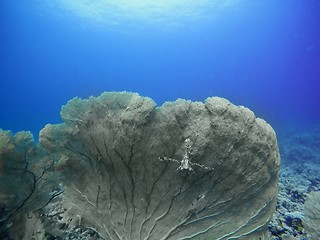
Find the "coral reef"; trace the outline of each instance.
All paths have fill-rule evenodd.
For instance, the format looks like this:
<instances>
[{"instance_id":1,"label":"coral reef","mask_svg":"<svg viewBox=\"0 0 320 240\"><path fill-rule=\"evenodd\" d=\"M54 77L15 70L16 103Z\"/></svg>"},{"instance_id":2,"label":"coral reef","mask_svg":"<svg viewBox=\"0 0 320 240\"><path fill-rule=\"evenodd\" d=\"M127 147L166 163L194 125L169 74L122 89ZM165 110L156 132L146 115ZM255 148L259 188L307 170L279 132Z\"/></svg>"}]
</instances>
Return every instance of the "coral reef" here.
<instances>
[{"instance_id":1,"label":"coral reef","mask_svg":"<svg viewBox=\"0 0 320 240\"><path fill-rule=\"evenodd\" d=\"M319 139L320 127L315 127L304 133L290 136L286 136L286 138L280 141L282 161L279 184L280 190L277 202L277 209L273 219L269 227L269 231L272 235L271 239L281 240L282 239L297 239L302 240L309 239L313 240L320 239L319 233L320 219L316 216L319 216L320 192L320 156Z\"/></svg>"},{"instance_id":2,"label":"coral reef","mask_svg":"<svg viewBox=\"0 0 320 240\"><path fill-rule=\"evenodd\" d=\"M20 239L31 237L44 237L48 239L138 239L142 240L177 239L254 239L264 235L271 217L275 210L280 160L275 133L266 122L258 118L247 108L235 106L225 99L215 97L207 99L204 103L182 100L166 103L159 107L149 98L126 92L113 92L83 100L78 98L70 100L60 111L64 124L48 125L40 132L40 148L44 155L35 155L33 158L47 164L41 167L35 179L40 179L49 172L55 177L55 188L45 191L50 198L35 209L31 208L26 213L28 221L24 221L24 225L35 224L34 232L19 230ZM1 170L9 159L5 156L1 160ZM29 171L29 161L22 161L25 170ZM2 177L15 177L6 175L7 171L2 171ZM1 148L9 144L1 140Z\"/></svg>"},{"instance_id":3,"label":"coral reef","mask_svg":"<svg viewBox=\"0 0 320 240\"><path fill-rule=\"evenodd\" d=\"M0 129L0 218L0 238L3 240L10 230L13 239L32 239L26 236L34 236L33 228L28 228L28 224L34 213L38 213L54 198L62 193L58 183L56 185L57 172L53 171L54 162L46 151L40 146L36 145L30 132L19 132L13 135L8 131L4 131Z\"/></svg>"}]
</instances>

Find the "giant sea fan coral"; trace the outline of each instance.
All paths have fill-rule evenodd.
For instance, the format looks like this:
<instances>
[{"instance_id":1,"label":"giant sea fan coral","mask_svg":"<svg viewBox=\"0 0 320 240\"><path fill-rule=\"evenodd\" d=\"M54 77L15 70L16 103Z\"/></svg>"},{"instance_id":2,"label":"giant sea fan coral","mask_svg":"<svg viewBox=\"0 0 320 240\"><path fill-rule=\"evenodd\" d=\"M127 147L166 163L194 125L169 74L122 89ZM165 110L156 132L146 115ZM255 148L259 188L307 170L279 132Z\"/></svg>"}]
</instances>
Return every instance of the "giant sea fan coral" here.
<instances>
[{"instance_id":1,"label":"giant sea fan coral","mask_svg":"<svg viewBox=\"0 0 320 240\"><path fill-rule=\"evenodd\" d=\"M54 162L46 151L35 143L31 132L20 131L14 135L9 131L4 131L0 128L0 239L6 239L6 235L10 233L10 237L14 239L28 239L25 235L34 229L26 229L26 220L29 213L38 212L44 207L55 197L62 193L58 187L55 173L53 169Z\"/></svg>"},{"instance_id":2,"label":"giant sea fan coral","mask_svg":"<svg viewBox=\"0 0 320 240\"><path fill-rule=\"evenodd\" d=\"M320 237L320 192L311 191L308 195L303 212L304 216L304 223L305 227L307 230L307 232L311 238L312 239L319 239Z\"/></svg>"},{"instance_id":3,"label":"giant sea fan coral","mask_svg":"<svg viewBox=\"0 0 320 240\"><path fill-rule=\"evenodd\" d=\"M65 123L58 125L48 125L41 131L40 142L57 161L58 168L64 176L65 193L63 202L69 209L70 218L79 218L79 224L94 229L105 239L152 240L169 239L249 239L264 230L275 208L279 167L279 155L274 131L267 123L257 118L247 108L235 106L226 100L219 98L208 98L205 103L182 100L165 104L158 108L152 100L132 93L105 93L98 97L85 100L75 98L62 108L61 115ZM185 139L190 139L191 145L188 151L188 158L191 162L204 167L177 170L177 164L169 161L160 161L159 158L182 159L185 151Z\"/></svg>"}]
</instances>

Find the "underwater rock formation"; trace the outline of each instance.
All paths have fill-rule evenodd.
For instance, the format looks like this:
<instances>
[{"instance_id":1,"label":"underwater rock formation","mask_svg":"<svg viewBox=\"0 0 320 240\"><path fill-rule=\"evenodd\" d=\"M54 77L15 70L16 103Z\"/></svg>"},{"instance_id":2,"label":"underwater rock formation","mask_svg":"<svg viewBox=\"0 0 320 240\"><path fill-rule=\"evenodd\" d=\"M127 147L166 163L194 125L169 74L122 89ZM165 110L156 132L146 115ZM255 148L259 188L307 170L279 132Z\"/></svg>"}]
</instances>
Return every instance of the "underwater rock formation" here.
<instances>
[{"instance_id":1,"label":"underwater rock formation","mask_svg":"<svg viewBox=\"0 0 320 240\"><path fill-rule=\"evenodd\" d=\"M55 167L63 176L62 182L65 187L63 203L68 211L64 216L70 220L78 219L76 225L94 229L104 239L152 240L169 239L249 239L264 230L275 209L280 159L274 130L264 121L255 117L251 111L244 107L238 107L224 99L215 97L209 98L203 103L183 100L167 103L158 108L150 98L142 97L137 94L124 92L118 93L113 92L83 100L76 98L71 100L62 109L61 114L64 124L48 125L40 132L40 144L45 147L56 162Z\"/></svg>"}]
</instances>

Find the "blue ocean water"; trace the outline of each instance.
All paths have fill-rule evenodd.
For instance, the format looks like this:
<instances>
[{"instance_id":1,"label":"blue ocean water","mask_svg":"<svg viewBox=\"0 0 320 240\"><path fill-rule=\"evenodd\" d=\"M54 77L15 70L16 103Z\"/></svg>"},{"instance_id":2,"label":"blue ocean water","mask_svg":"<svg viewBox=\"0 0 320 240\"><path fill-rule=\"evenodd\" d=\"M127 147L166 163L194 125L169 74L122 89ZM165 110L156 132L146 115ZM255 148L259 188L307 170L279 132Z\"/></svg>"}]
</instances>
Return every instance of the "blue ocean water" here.
<instances>
[{"instance_id":1,"label":"blue ocean water","mask_svg":"<svg viewBox=\"0 0 320 240\"><path fill-rule=\"evenodd\" d=\"M281 159L281 167L276 211L267 228L275 240L279 240L289 236L301 239L319 239L320 173L320 12L320 0L24 0L0 0L0 129L17 131L30 130L37 140L39 132L47 123L61 123L60 114L61 106L74 97L86 98L99 95L105 91L128 91L152 98L158 105L181 98L203 102L207 97L216 96L225 98L237 105L244 105L273 126L277 133ZM8 187L19 193L19 188L15 185L18 175L12 173L10 166L8 172L3 171L5 164L0 162L0 171L3 176L9 176ZM1 197L0 215L4 215L9 201ZM0 216L0 239L7 234L1 231L11 224L6 225ZM23 173L28 172L28 160L24 160ZM44 170L36 182L50 169L53 165ZM21 206L28 201L29 195ZM11 159L2 158L3 162Z\"/></svg>"},{"instance_id":2,"label":"blue ocean water","mask_svg":"<svg viewBox=\"0 0 320 240\"><path fill-rule=\"evenodd\" d=\"M202 101L209 96L218 96L226 98L235 104L249 107L258 117L262 117L278 131L290 127L295 129L306 128L320 122L320 0L261 0L187 1L177 0L149 1L145 0L115 1L30 0L24 1L2 0L0 4L0 50L0 80L0 128L14 131L31 130L36 137L46 123L61 123L59 114L61 106L74 97L86 98L92 95L96 96L105 91L132 91L153 98L158 105L181 98Z\"/></svg>"}]
</instances>

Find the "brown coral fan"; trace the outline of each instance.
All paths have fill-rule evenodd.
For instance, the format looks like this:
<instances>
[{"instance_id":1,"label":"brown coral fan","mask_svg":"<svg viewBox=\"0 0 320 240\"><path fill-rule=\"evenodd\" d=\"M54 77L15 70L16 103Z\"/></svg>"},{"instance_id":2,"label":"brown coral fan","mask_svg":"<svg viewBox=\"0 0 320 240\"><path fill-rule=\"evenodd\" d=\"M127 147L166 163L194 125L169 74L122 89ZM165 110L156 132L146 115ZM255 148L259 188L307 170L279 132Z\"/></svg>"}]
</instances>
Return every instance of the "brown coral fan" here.
<instances>
[{"instance_id":1,"label":"brown coral fan","mask_svg":"<svg viewBox=\"0 0 320 240\"><path fill-rule=\"evenodd\" d=\"M225 99L217 98L208 98L205 103L182 100L165 104L158 108L152 100L135 94L124 92L120 93L105 93L96 98L92 97L86 100L75 98L62 108L61 115L65 123L58 125L48 125L41 131L40 142L58 162L59 170L64 174L65 194L65 203L74 208L77 215L69 218L82 219L78 223L96 230L103 239L157 239L247 239L266 227L275 207L280 159L274 131L266 122L258 118L247 108L235 106ZM193 171L182 169L178 171L175 163L168 161L160 161L158 157L166 157L172 159L182 159L185 154L185 139L190 139L191 145L188 151L188 161L203 167L194 166Z\"/></svg>"}]
</instances>

